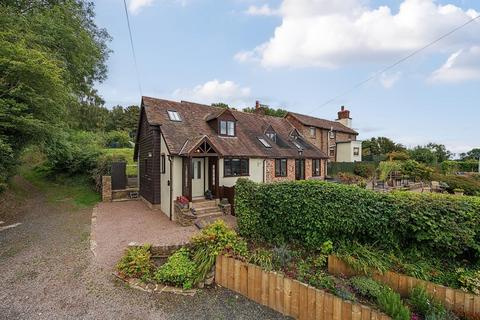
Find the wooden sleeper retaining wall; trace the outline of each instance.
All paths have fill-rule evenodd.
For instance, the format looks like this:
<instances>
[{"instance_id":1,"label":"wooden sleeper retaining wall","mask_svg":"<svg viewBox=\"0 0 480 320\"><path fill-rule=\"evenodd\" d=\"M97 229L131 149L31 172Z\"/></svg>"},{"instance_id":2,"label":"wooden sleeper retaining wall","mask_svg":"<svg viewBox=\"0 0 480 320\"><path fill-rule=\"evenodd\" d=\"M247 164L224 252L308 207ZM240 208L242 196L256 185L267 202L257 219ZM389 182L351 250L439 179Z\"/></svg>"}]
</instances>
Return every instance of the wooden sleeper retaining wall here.
<instances>
[{"instance_id":1,"label":"wooden sleeper retaining wall","mask_svg":"<svg viewBox=\"0 0 480 320\"><path fill-rule=\"evenodd\" d=\"M348 320L381 320L392 319L385 315L367 306L344 300L332 294L297 281L275 272L268 272L255 265L225 256L218 256L215 269L215 280L217 284L236 292L258 303L271 308L283 314L297 319Z\"/></svg>"},{"instance_id":2,"label":"wooden sleeper retaining wall","mask_svg":"<svg viewBox=\"0 0 480 320\"><path fill-rule=\"evenodd\" d=\"M383 274L377 273L372 273L372 278L387 285L397 292L403 297L408 297L410 292L414 287L419 286L425 287L427 291L439 301L443 303L447 308L459 314L466 314L472 316L480 316L480 296L465 292L461 290L449 288L444 286L405 275L389 271ZM328 273L335 275L343 275L349 277L363 274L356 271L344 261L331 254L328 259Z\"/></svg>"}]
</instances>

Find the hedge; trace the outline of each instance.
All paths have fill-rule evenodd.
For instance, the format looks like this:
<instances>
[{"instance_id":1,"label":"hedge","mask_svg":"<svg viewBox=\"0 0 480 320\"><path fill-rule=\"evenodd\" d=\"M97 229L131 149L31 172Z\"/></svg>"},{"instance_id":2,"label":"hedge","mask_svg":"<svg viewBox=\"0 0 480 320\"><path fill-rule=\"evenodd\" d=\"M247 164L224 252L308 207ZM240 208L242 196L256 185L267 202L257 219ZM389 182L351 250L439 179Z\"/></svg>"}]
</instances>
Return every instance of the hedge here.
<instances>
[{"instance_id":1,"label":"hedge","mask_svg":"<svg viewBox=\"0 0 480 320\"><path fill-rule=\"evenodd\" d=\"M372 244L389 250L407 248L415 248L424 252L435 252L446 258L462 256L471 260L479 258L480 249L480 198L434 194L423 194L407 192L378 193L353 186L348 186L313 180L267 184L258 184L245 179L239 179L236 186L235 207L239 229L242 236L275 244L290 243L299 243L308 248L319 248L324 241L331 240L335 243L354 240L366 244Z\"/></svg>"}]
</instances>

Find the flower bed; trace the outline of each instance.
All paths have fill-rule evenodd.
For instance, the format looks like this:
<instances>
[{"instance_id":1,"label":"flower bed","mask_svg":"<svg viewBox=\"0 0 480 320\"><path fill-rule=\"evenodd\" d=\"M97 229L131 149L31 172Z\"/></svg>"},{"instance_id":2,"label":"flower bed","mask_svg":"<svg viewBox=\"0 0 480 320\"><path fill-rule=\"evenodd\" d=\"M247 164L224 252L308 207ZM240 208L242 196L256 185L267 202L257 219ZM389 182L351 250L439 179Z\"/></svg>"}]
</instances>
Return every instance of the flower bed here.
<instances>
[{"instance_id":1,"label":"flower bed","mask_svg":"<svg viewBox=\"0 0 480 320\"><path fill-rule=\"evenodd\" d=\"M384 283L399 293L404 297L409 297L414 287L422 287L438 301L443 303L449 309L454 311L459 314L468 318L480 317L480 296L464 292L464 291L450 288L430 282L424 281L416 278L389 271L384 273L376 272L371 275L377 281ZM328 257L328 269L329 273L339 276L347 276L349 277L365 273L356 270L333 254Z\"/></svg>"}]
</instances>

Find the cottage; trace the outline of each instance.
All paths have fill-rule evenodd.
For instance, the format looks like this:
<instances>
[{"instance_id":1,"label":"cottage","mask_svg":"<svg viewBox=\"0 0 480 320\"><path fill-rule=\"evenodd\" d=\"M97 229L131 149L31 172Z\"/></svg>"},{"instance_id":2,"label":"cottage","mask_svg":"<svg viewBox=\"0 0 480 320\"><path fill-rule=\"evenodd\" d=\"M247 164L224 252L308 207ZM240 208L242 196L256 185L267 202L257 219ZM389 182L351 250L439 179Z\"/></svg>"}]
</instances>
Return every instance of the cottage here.
<instances>
[{"instance_id":1,"label":"cottage","mask_svg":"<svg viewBox=\"0 0 480 320\"><path fill-rule=\"evenodd\" d=\"M312 177L325 178L327 154L312 143L286 118L266 116L258 104L254 114L183 101L175 102L143 96L134 155L139 165L139 192L142 199L152 206L159 208L172 219L174 200L179 196L186 196L190 201L203 198L206 192L218 198L223 187L233 187L239 177L247 177L256 182L266 182L307 179Z\"/></svg>"},{"instance_id":2,"label":"cottage","mask_svg":"<svg viewBox=\"0 0 480 320\"><path fill-rule=\"evenodd\" d=\"M332 121L313 117L296 113L290 112L286 115L286 119L311 143L321 150L327 153L330 161L337 162L352 162L361 161L362 149L361 141L357 140L358 133L352 127L352 119L350 116L350 111L346 109L343 105L338 113L338 117L336 121Z\"/></svg>"}]
</instances>

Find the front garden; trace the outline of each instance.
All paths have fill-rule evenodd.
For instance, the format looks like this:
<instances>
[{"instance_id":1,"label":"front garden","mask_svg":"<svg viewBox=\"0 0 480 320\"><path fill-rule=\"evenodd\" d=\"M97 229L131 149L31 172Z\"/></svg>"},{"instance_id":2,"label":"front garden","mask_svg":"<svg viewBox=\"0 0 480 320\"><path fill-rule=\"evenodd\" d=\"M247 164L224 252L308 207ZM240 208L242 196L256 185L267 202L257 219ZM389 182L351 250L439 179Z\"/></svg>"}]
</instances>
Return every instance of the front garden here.
<instances>
[{"instance_id":1,"label":"front garden","mask_svg":"<svg viewBox=\"0 0 480 320\"><path fill-rule=\"evenodd\" d=\"M316 181L289 182L269 184L257 184L241 178L236 185L236 210L240 236L219 221L209 226L193 238L189 246L176 252L162 265L156 266L147 247L131 249L118 265L118 271L126 276L140 278L149 283L163 283L188 289L197 286L212 273L216 258L221 254L232 256L239 260L256 265L267 271L273 271L351 302L369 306L382 312L394 319L478 319L478 306L468 305L454 313L432 294L430 289L420 285L410 288L408 294L400 296L395 290L381 282L374 274L392 271L462 290L476 295L480 294L480 200L476 197L462 197L438 194L417 194L400 192L378 193L353 186L347 186ZM349 278L341 274L335 276L328 272L328 255L335 255L352 267L360 275Z\"/></svg>"}]
</instances>

